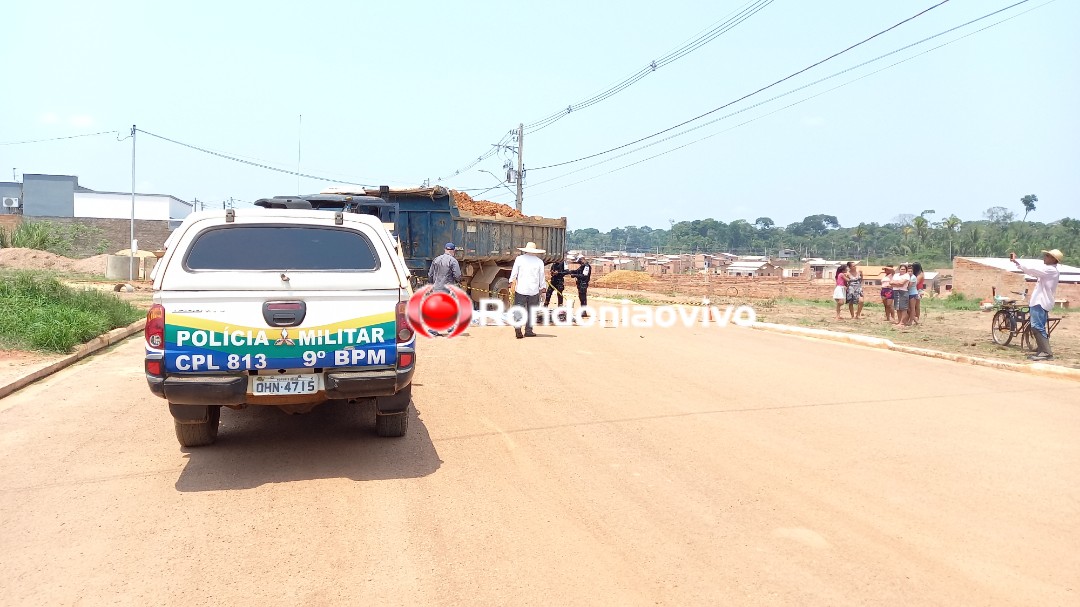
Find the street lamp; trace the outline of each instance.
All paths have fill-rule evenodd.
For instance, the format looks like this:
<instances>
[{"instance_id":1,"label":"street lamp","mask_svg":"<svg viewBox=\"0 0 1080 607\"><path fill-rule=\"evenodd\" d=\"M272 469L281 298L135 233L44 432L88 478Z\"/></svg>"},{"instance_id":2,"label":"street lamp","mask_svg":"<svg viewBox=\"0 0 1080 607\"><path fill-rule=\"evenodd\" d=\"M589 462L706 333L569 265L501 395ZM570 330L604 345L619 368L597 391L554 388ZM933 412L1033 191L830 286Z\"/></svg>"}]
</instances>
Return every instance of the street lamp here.
<instances>
[{"instance_id":1,"label":"street lamp","mask_svg":"<svg viewBox=\"0 0 1080 607\"><path fill-rule=\"evenodd\" d=\"M499 181L500 185L504 187L512 194L517 195L517 193L513 190L508 187L503 180L493 173L486 170L480 169L481 172L484 172L490 175ZM490 188L493 189L495 188Z\"/></svg>"}]
</instances>

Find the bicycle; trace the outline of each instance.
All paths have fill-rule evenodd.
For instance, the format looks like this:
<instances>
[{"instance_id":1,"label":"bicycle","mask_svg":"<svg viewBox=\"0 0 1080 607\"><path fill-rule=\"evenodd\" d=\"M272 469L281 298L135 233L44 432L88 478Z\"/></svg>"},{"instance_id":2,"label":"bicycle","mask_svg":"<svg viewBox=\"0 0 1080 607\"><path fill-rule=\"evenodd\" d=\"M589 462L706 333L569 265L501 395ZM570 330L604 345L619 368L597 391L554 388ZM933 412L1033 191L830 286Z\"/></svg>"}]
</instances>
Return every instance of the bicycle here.
<instances>
[{"instance_id":1,"label":"bicycle","mask_svg":"<svg viewBox=\"0 0 1080 607\"><path fill-rule=\"evenodd\" d=\"M997 309L992 319L991 328L991 336L994 343L1003 346L1008 346L1016 335L1021 335L1022 345L1024 340L1023 334L1028 325L1030 312L1029 307L1016 305L1017 299L997 296L995 290L993 294ZM1026 290L1024 293L1012 292L1026 298Z\"/></svg>"},{"instance_id":2,"label":"bicycle","mask_svg":"<svg viewBox=\"0 0 1080 607\"><path fill-rule=\"evenodd\" d=\"M1024 351L1032 352L1037 351L1038 346L1034 336L1034 329L1030 323L1030 307L1016 305L1017 299L997 296L995 291L993 296L998 305L998 310L992 319L991 336L995 344L1008 346L1016 335L1020 335L1021 339L1020 347ZM1060 317L1047 319L1046 331L1049 336L1060 321ZM1027 289L1024 293L1011 292L1026 299Z\"/></svg>"}]
</instances>

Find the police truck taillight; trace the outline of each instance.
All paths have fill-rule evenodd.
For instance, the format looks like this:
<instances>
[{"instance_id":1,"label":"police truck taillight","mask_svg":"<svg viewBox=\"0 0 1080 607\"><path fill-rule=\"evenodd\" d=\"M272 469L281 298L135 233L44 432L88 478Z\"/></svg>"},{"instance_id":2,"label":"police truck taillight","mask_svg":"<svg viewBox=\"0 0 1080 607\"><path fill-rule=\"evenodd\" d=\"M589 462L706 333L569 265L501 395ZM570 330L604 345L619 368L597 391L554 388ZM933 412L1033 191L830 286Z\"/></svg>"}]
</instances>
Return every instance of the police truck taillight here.
<instances>
[{"instance_id":1,"label":"police truck taillight","mask_svg":"<svg viewBox=\"0 0 1080 607\"><path fill-rule=\"evenodd\" d=\"M155 349L159 349L163 347L164 341L164 322L165 310L163 306L159 304L154 304L147 313L146 323L144 331L145 339L148 346Z\"/></svg>"},{"instance_id":2,"label":"police truck taillight","mask_svg":"<svg viewBox=\"0 0 1080 607\"><path fill-rule=\"evenodd\" d=\"M398 344L410 341L413 337L413 332L407 320L406 313L407 301L399 301L396 306L396 335Z\"/></svg>"}]
</instances>

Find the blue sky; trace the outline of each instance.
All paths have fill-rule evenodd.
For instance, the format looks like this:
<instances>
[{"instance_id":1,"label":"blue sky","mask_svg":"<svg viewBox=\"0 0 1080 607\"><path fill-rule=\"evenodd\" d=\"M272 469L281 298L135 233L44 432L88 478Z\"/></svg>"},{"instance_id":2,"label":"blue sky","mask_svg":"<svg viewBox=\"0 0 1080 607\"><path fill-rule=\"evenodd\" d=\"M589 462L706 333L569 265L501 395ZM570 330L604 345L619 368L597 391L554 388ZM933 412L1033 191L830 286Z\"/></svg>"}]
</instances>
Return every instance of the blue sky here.
<instances>
[{"instance_id":1,"label":"blue sky","mask_svg":"<svg viewBox=\"0 0 1080 607\"><path fill-rule=\"evenodd\" d=\"M449 174L478 156L520 122L533 122L606 89L748 4L746 0L630 2L187 2L21 2L4 8L6 92L0 105L0 143L138 128L185 142L295 171L300 137L300 171L352 182L408 186ZM570 227L667 226L670 220L771 218L782 226L816 213L835 214L844 227L929 210L975 220L991 205L1023 212L1019 200L1026 193L1040 196L1032 221L1080 215L1080 2L1032 0L998 16L664 143L540 185L606 158L545 170L537 168L589 155L654 133L739 98L936 4L938 0L826 1L777 0L727 33L609 99L525 136L525 213L569 218ZM211 202L297 193L298 178L224 160L139 134L137 141L136 189ZM100 190L130 191L132 142L106 136L0 147L0 181L18 173L76 174L83 185ZM969 21L1014 2L955 0L809 72L712 116L717 118ZM487 170L502 175L504 158L497 156L442 184L459 188L497 187L484 198L514 203ZM781 111L774 110L1034 7L1039 8L937 50ZM610 171L708 135L715 136L620 171ZM301 178L298 190L313 193L333 183Z\"/></svg>"}]
</instances>

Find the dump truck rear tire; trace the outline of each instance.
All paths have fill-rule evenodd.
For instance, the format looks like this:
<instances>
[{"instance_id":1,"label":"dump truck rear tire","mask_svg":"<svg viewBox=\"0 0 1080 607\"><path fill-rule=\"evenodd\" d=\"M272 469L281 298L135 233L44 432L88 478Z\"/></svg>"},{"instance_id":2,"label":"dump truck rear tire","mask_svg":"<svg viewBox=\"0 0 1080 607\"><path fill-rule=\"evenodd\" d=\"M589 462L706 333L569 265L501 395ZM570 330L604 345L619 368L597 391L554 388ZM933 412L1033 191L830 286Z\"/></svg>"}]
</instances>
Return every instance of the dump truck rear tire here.
<instances>
[{"instance_id":1,"label":"dump truck rear tire","mask_svg":"<svg viewBox=\"0 0 1080 607\"><path fill-rule=\"evenodd\" d=\"M491 297L501 299L508 308L513 305L513 298L510 292L510 281L504 277L497 277L492 283L489 289L491 293L487 294Z\"/></svg>"}]
</instances>

